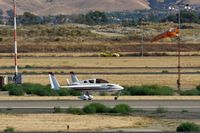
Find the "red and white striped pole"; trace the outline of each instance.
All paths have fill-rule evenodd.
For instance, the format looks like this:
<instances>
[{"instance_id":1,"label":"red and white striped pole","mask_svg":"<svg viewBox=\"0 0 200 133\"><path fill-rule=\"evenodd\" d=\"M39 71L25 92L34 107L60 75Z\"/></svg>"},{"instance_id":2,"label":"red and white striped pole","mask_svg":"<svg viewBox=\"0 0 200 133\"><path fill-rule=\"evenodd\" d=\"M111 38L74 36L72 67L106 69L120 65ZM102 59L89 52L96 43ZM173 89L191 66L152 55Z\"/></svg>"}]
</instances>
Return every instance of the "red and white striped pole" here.
<instances>
[{"instance_id":1,"label":"red and white striped pole","mask_svg":"<svg viewBox=\"0 0 200 133\"><path fill-rule=\"evenodd\" d=\"M13 9L14 23L14 57L15 71L15 76L19 75L18 74L17 58L17 29L16 14L16 2L17 1L13 0Z\"/></svg>"}]
</instances>

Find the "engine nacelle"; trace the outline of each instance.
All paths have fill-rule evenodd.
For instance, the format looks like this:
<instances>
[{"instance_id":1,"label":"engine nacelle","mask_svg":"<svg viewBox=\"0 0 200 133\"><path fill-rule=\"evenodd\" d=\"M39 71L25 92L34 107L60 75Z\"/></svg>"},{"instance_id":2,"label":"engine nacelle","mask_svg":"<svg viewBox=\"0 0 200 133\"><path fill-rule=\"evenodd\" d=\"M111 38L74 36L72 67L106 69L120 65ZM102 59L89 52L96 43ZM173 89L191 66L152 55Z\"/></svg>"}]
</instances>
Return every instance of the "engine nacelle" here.
<instances>
[{"instance_id":1,"label":"engine nacelle","mask_svg":"<svg viewBox=\"0 0 200 133\"><path fill-rule=\"evenodd\" d=\"M83 95L79 97L80 99L85 100L92 100L93 98L93 96L91 95Z\"/></svg>"}]
</instances>

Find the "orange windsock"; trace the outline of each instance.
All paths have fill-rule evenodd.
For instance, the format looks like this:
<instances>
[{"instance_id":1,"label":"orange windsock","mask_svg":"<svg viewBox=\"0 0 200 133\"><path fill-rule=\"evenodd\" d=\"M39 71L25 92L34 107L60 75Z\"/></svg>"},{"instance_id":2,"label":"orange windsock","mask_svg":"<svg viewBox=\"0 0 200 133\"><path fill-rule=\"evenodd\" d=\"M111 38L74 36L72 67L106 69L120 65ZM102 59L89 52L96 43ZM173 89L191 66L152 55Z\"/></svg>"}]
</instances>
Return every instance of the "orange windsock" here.
<instances>
[{"instance_id":1,"label":"orange windsock","mask_svg":"<svg viewBox=\"0 0 200 133\"><path fill-rule=\"evenodd\" d=\"M163 33L158 35L151 40L151 42L154 42L160 40L164 38L168 38L169 36L169 38L178 37L179 35L179 28L170 28L169 30Z\"/></svg>"}]
</instances>

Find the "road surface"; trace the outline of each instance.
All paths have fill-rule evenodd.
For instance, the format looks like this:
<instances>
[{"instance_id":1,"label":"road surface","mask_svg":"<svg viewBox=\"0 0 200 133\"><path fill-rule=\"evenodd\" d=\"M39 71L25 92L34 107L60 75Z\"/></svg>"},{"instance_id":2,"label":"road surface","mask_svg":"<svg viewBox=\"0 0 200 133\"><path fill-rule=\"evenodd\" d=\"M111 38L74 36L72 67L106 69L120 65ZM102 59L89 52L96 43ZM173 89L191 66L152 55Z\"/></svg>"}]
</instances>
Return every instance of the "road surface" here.
<instances>
[{"instance_id":1,"label":"road surface","mask_svg":"<svg viewBox=\"0 0 200 133\"><path fill-rule=\"evenodd\" d=\"M200 100L117 100L119 101L111 100L96 100L92 101L72 100L1 100L0 103L0 109L22 109L20 110L32 109L37 111L37 109L40 110L49 110L54 108L55 107L66 108L73 107L77 108L81 108L91 103L101 103L106 105L110 107L112 107L118 104L127 104L131 107L137 109L141 109L149 111L153 111L160 107L166 108L169 111L179 111L186 110L190 112L200 112Z\"/></svg>"}]
</instances>

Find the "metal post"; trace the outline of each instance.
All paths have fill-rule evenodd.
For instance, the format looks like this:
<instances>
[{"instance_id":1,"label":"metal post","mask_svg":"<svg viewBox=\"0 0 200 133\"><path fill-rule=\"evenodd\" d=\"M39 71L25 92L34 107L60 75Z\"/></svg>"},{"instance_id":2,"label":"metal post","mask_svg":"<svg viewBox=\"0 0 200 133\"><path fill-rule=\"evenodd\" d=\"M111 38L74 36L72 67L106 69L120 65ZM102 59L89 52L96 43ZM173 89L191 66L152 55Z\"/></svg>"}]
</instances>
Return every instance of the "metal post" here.
<instances>
[{"instance_id":1,"label":"metal post","mask_svg":"<svg viewBox=\"0 0 200 133\"><path fill-rule=\"evenodd\" d=\"M181 52L180 49L181 51L181 45L180 47L181 43L180 45L181 41L181 9L179 9L178 17L179 29L178 44L178 77L177 84L178 92L180 92L181 86L181 54L180 56Z\"/></svg>"},{"instance_id":2,"label":"metal post","mask_svg":"<svg viewBox=\"0 0 200 133\"><path fill-rule=\"evenodd\" d=\"M143 21L143 17L141 20L142 32L141 45L141 57L145 56L144 55L144 28L142 23Z\"/></svg>"},{"instance_id":3,"label":"metal post","mask_svg":"<svg viewBox=\"0 0 200 133\"><path fill-rule=\"evenodd\" d=\"M16 32L17 28L16 15L16 2L17 1L13 0L13 10L14 24L14 36L13 34L14 38L14 58L15 72L14 77L15 75L15 82L16 84L16 80L18 73L17 58L17 30Z\"/></svg>"}]
</instances>

